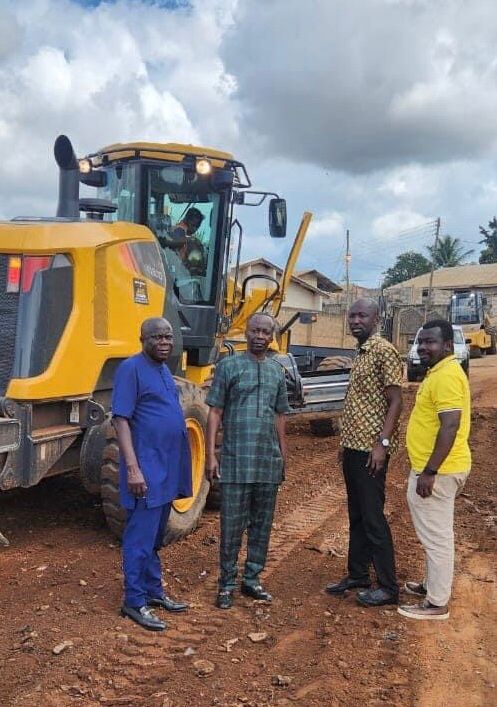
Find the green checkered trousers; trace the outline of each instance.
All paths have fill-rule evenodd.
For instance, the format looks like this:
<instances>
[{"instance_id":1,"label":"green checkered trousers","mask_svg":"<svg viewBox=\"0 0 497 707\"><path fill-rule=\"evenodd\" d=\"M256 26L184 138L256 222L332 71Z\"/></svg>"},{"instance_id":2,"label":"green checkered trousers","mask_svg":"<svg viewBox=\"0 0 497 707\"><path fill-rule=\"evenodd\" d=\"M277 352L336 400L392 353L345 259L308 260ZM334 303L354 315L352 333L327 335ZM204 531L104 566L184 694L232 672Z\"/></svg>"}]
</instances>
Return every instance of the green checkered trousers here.
<instances>
[{"instance_id":1,"label":"green checkered trousers","mask_svg":"<svg viewBox=\"0 0 497 707\"><path fill-rule=\"evenodd\" d=\"M259 574L264 569L269 543L277 494L279 486L275 483L222 483L221 488L221 504L220 525L221 529L220 550L220 568L219 587L220 591L234 591L236 583L238 557L242 541L243 532L247 530L247 556L242 580L245 585L256 587L259 583Z\"/></svg>"}]
</instances>

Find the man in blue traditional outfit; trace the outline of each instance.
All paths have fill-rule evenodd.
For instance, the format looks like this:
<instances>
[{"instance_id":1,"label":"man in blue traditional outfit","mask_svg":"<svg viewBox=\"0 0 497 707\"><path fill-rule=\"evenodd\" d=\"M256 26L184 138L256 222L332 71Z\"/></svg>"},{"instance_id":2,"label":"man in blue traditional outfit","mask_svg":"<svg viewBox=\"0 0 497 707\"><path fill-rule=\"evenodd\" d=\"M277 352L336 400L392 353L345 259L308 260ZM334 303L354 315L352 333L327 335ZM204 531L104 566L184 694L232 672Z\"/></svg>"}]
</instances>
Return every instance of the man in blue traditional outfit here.
<instances>
[{"instance_id":1,"label":"man in blue traditional outfit","mask_svg":"<svg viewBox=\"0 0 497 707\"><path fill-rule=\"evenodd\" d=\"M128 513L123 538L124 601L121 612L148 630L163 631L167 625L152 612L151 607L158 607L173 612L186 611L188 604L174 601L166 595L162 586L160 561L158 550L162 547L164 533L173 500L192 496L190 452L184 418L174 380L165 363L173 348L173 332L169 322L161 318L152 318L143 322L141 329L142 352L124 361L119 367L115 375L112 406L113 421L117 434L120 451L120 501Z\"/></svg>"}]
</instances>

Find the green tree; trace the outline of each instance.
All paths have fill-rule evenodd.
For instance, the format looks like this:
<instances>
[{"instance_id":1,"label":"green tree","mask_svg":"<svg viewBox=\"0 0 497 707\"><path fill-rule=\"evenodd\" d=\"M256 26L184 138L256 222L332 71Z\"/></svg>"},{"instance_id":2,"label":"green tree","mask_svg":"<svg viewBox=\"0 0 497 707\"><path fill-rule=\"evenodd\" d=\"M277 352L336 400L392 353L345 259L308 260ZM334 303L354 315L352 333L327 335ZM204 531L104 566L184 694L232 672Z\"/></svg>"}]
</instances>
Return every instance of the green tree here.
<instances>
[{"instance_id":1,"label":"green tree","mask_svg":"<svg viewBox=\"0 0 497 707\"><path fill-rule=\"evenodd\" d=\"M434 262L435 268L441 268L460 266L466 259L470 255L475 251L472 249L465 251L460 239L449 235L439 237L437 246L428 246L427 250Z\"/></svg>"},{"instance_id":2,"label":"green tree","mask_svg":"<svg viewBox=\"0 0 497 707\"><path fill-rule=\"evenodd\" d=\"M394 265L387 269L384 274L385 276L382 287L386 288L430 271L431 265L429 260L423 255L414 251L408 251L397 256Z\"/></svg>"},{"instance_id":3,"label":"green tree","mask_svg":"<svg viewBox=\"0 0 497 707\"><path fill-rule=\"evenodd\" d=\"M497 263L497 217L494 217L488 224L488 228L486 229L481 226L479 228L480 233L484 238L479 242L485 245L480 254L479 260L480 264Z\"/></svg>"}]
</instances>

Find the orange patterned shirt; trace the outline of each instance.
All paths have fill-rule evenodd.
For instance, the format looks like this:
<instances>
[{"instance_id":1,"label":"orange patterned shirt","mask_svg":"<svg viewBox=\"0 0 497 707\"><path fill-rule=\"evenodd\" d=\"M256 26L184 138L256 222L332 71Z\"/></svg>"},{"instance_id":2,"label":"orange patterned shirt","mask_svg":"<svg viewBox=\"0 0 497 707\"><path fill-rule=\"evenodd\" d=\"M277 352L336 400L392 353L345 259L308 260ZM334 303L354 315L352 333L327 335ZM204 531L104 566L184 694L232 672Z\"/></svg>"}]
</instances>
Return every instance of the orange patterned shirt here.
<instances>
[{"instance_id":1,"label":"orange patterned shirt","mask_svg":"<svg viewBox=\"0 0 497 707\"><path fill-rule=\"evenodd\" d=\"M389 386L402 386L403 364L400 356L394 346L378 334L374 334L368 340L358 347L358 353L353 363L343 412L341 442L343 446L351 449L369 452L378 442L388 408L388 403L384 389ZM394 453L398 446L398 427L390 440L389 454Z\"/></svg>"}]
</instances>

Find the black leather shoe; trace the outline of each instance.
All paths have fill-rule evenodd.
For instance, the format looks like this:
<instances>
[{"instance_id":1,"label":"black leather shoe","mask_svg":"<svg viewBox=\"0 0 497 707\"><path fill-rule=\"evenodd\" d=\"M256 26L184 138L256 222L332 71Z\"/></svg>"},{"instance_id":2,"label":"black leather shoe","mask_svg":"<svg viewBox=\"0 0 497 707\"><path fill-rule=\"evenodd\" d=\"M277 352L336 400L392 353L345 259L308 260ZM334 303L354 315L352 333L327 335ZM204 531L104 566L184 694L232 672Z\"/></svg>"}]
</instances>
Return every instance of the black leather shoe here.
<instances>
[{"instance_id":1,"label":"black leather shoe","mask_svg":"<svg viewBox=\"0 0 497 707\"><path fill-rule=\"evenodd\" d=\"M273 598L271 594L264 589L261 585L253 586L245 584L241 584L241 593L256 600L271 602Z\"/></svg>"},{"instance_id":2,"label":"black leather shoe","mask_svg":"<svg viewBox=\"0 0 497 707\"><path fill-rule=\"evenodd\" d=\"M329 584L325 588L326 592L332 595L340 595L349 590L357 588L369 588L371 584L370 580L356 580L346 576L338 582Z\"/></svg>"},{"instance_id":3,"label":"black leather shoe","mask_svg":"<svg viewBox=\"0 0 497 707\"><path fill-rule=\"evenodd\" d=\"M219 591L216 600L215 604L218 608L223 609L231 609L233 605L233 592L229 591Z\"/></svg>"},{"instance_id":4,"label":"black leather shoe","mask_svg":"<svg viewBox=\"0 0 497 707\"><path fill-rule=\"evenodd\" d=\"M147 630L156 631L162 631L166 629L166 623L157 618L147 606L143 606L138 608L123 605L121 609L121 615L124 617L128 617Z\"/></svg>"},{"instance_id":5,"label":"black leather shoe","mask_svg":"<svg viewBox=\"0 0 497 707\"><path fill-rule=\"evenodd\" d=\"M357 601L362 605L368 607L376 607L391 604L398 604L398 594L393 594L381 587L373 590L368 590L357 593Z\"/></svg>"},{"instance_id":6,"label":"black leather shoe","mask_svg":"<svg viewBox=\"0 0 497 707\"><path fill-rule=\"evenodd\" d=\"M186 611L189 607L188 603L183 602L179 602L175 601L166 595L161 596L163 597L154 598L150 598L147 602L148 607L154 607L161 608L174 613L178 613Z\"/></svg>"}]
</instances>

